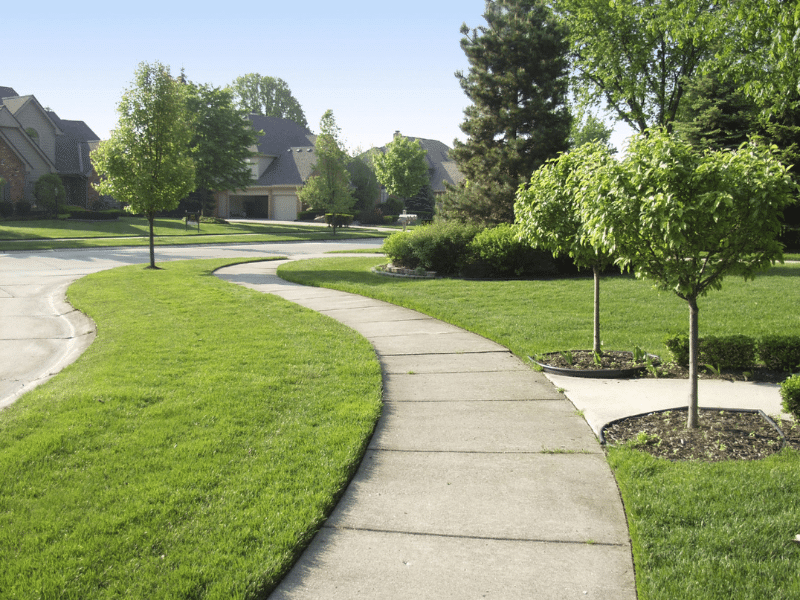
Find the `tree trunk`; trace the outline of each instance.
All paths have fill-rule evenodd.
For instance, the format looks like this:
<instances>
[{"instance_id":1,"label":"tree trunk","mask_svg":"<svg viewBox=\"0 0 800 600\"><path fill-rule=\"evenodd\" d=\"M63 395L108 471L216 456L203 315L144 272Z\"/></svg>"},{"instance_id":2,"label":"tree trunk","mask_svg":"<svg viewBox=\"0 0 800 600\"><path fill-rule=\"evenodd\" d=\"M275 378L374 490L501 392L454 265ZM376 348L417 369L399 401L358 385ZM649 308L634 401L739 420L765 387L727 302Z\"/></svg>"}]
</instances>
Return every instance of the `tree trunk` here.
<instances>
[{"instance_id":1,"label":"tree trunk","mask_svg":"<svg viewBox=\"0 0 800 600\"><path fill-rule=\"evenodd\" d=\"M687 428L692 429L697 428L699 423L698 396L698 360L699 352L698 313L697 298L687 298L690 310L689 329L689 381L690 385L688 411Z\"/></svg>"},{"instance_id":2,"label":"tree trunk","mask_svg":"<svg viewBox=\"0 0 800 600\"><path fill-rule=\"evenodd\" d=\"M154 213L150 212L147 216L149 224L149 238L150 260L150 267L155 269L154 250Z\"/></svg>"},{"instance_id":3,"label":"tree trunk","mask_svg":"<svg viewBox=\"0 0 800 600\"><path fill-rule=\"evenodd\" d=\"M600 329L600 288L599 284L600 280L600 270L599 266L595 265L593 266L594 286L594 310L593 333L593 352L600 354L601 350Z\"/></svg>"}]
</instances>

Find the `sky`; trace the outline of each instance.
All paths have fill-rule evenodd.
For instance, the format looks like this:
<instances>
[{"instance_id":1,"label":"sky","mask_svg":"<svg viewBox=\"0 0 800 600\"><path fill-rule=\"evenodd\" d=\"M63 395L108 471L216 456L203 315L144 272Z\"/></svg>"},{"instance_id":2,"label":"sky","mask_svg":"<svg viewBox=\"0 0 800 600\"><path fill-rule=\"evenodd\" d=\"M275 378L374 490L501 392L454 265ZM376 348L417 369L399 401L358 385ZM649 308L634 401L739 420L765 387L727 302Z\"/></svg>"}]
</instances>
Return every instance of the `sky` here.
<instances>
[{"instance_id":1,"label":"sky","mask_svg":"<svg viewBox=\"0 0 800 600\"><path fill-rule=\"evenodd\" d=\"M310 128L316 133L325 110L332 110L349 152L387 145L396 130L407 136L434 139L452 147L454 139L466 140L459 127L469 101L455 77L455 71L468 71L469 65L460 46L462 23L474 28L484 24L485 0L371 0L240 1L233 4L142 0L124 2L74 0L65 11L61 2L48 8L48 1L34 5L18 2L3 8L0 36L5 49L0 74L0 86L11 87L21 95L31 94L64 119L85 121L102 140L108 138L118 119L116 109L123 92L130 87L140 62L166 64L177 77L182 68L192 82L224 87L243 74L254 73L284 79L303 109Z\"/></svg>"}]
</instances>

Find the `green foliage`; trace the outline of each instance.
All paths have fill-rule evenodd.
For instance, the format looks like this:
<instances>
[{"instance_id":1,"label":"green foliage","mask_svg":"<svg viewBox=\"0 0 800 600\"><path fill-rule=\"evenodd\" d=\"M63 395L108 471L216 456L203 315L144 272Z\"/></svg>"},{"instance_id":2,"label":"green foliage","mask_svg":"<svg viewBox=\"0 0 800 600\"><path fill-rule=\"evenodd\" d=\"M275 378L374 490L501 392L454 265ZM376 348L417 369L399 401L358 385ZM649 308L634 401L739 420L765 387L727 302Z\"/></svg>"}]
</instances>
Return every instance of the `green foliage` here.
<instances>
[{"instance_id":1,"label":"green foliage","mask_svg":"<svg viewBox=\"0 0 800 600\"><path fill-rule=\"evenodd\" d=\"M569 142L570 148L576 148L588 143L599 143L608 148L614 153L617 151L610 146L610 140L613 130L609 127L602 120L591 114L587 114L581 119L573 118Z\"/></svg>"},{"instance_id":2,"label":"green foliage","mask_svg":"<svg viewBox=\"0 0 800 600\"><path fill-rule=\"evenodd\" d=\"M0 217L5 218L11 217L14 212L14 204L11 202L3 199L0 203Z\"/></svg>"},{"instance_id":3,"label":"green foliage","mask_svg":"<svg viewBox=\"0 0 800 600\"><path fill-rule=\"evenodd\" d=\"M687 366L689 363L689 339L688 335L683 334L681 335L673 335L668 337L664 340L664 344L670 352L671 361L682 366Z\"/></svg>"},{"instance_id":4,"label":"green foliage","mask_svg":"<svg viewBox=\"0 0 800 600\"><path fill-rule=\"evenodd\" d=\"M462 88L472 104L465 109L461 128L468 138L465 143L456 141L451 155L469 182L443 200L441 217L490 224L513 221L514 196L519 185L548 159L567 149L571 118L567 105L568 73L566 30L544 0L493 0L486 3L485 25L472 30L463 24L461 46L469 62L469 73L456 72Z\"/></svg>"},{"instance_id":5,"label":"green foliage","mask_svg":"<svg viewBox=\"0 0 800 600\"><path fill-rule=\"evenodd\" d=\"M352 222L354 216L350 214L343 214L339 213L335 214L329 213L325 213L325 222L329 225L333 225L337 227L349 226Z\"/></svg>"},{"instance_id":6,"label":"green foliage","mask_svg":"<svg viewBox=\"0 0 800 600\"><path fill-rule=\"evenodd\" d=\"M782 401L782 406L787 412L793 415L796 419L800 419L800 375L795 375L782 382L780 390Z\"/></svg>"},{"instance_id":7,"label":"green foliage","mask_svg":"<svg viewBox=\"0 0 800 600\"><path fill-rule=\"evenodd\" d=\"M207 211L211 202L210 191L243 189L251 183L252 174L249 165L244 161L252 154L249 148L257 142L257 134L245 119L246 112L234 107L231 90L215 88L208 85L190 84L187 99L187 109L192 118L192 136L189 144L195 164L195 186L204 196L203 211Z\"/></svg>"},{"instance_id":8,"label":"green foliage","mask_svg":"<svg viewBox=\"0 0 800 600\"><path fill-rule=\"evenodd\" d=\"M400 215L405 208L405 204L402 199L395 196L390 196L385 203L383 203L380 207L385 215Z\"/></svg>"},{"instance_id":9,"label":"green foliage","mask_svg":"<svg viewBox=\"0 0 800 600\"><path fill-rule=\"evenodd\" d=\"M238 107L244 112L289 119L305 127L308 126L303 110L300 104L292 94L287 83L283 79L260 75L256 73L251 73L236 78L230 87Z\"/></svg>"},{"instance_id":10,"label":"green foliage","mask_svg":"<svg viewBox=\"0 0 800 600\"><path fill-rule=\"evenodd\" d=\"M325 214L325 211L321 209L309 209L311 210L302 211L298 214L297 221L311 221L315 219L320 216Z\"/></svg>"},{"instance_id":11,"label":"green foliage","mask_svg":"<svg viewBox=\"0 0 800 600\"><path fill-rule=\"evenodd\" d=\"M501 224L495 227L482 230L474 237L467 248L471 270L475 270L477 265L485 268L484 276L501 278L516 277L528 275L554 274L555 270L552 262L544 252L533 248L528 244L520 240L518 231L516 227L508 224Z\"/></svg>"},{"instance_id":12,"label":"green foliage","mask_svg":"<svg viewBox=\"0 0 800 600\"><path fill-rule=\"evenodd\" d=\"M125 92L118 106L119 121L109 140L103 141L90 156L101 181L97 188L100 193L109 195L126 204L132 213L145 215L151 224L157 212L173 209L195 187L195 167L188 147L192 135L191 118L186 109L186 87L171 76L169 68L157 62L152 65L142 62L137 69L132 87ZM153 235L151 231L150 250L150 267L155 267Z\"/></svg>"},{"instance_id":13,"label":"green foliage","mask_svg":"<svg viewBox=\"0 0 800 600\"><path fill-rule=\"evenodd\" d=\"M389 194L396 195L406 198L412 197L418 193L424 185L429 182L428 169L426 158L427 153L416 139L412 140L398 134L387 146L386 153L378 153L373 158L373 164L377 179L386 189Z\"/></svg>"},{"instance_id":14,"label":"green foliage","mask_svg":"<svg viewBox=\"0 0 800 600\"><path fill-rule=\"evenodd\" d=\"M363 159L356 157L351 160L347 165L347 169L350 175L350 182L353 188L352 193L355 199L354 210L359 211L371 210L380 198L380 186L374 171Z\"/></svg>"},{"instance_id":15,"label":"green foliage","mask_svg":"<svg viewBox=\"0 0 800 600\"><path fill-rule=\"evenodd\" d=\"M50 212L55 214L59 202L63 203L66 198L66 192L61 179L56 173L49 173L41 176L36 182L34 188L34 194L39 204Z\"/></svg>"},{"instance_id":16,"label":"green foliage","mask_svg":"<svg viewBox=\"0 0 800 600\"><path fill-rule=\"evenodd\" d=\"M31 204L26 200L20 200L14 204L16 214L23 217L29 215L32 209Z\"/></svg>"},{"instance_id":17,"label":"green foliage","mask_svg":"<svg viewBox=\"0 0 800 600\"><path fill-rule=\"evenodd\" d=\"M800 336L794 335L784 335L776 334L762 337L758 345L758 353L760 358L769 369L778 371L791 372L800 369Z\"/></svg>"},{"instance_id":18,"label":"green foliage","mask_svg":"<svg viewBox=\"0 0 800 600\"><path fill-rule=\"evenodd\" d=\"M684 94L684 85L707 60L713 59L719 36L723 33L722 23L717 21L718 3L713 0L699 0L695 2L646 0L639 2L609 2L605 0L558 0L555 4L568 29L573 59L572 69L577 73L575 90L581 104L588 106L605 103L630 127L640 132L652 127L667 126L674 120Z\"/></svg>"},{"instance_id":19,"label":"green foliage","mask_svg":"<svg viewBox=\"0 0 800 600\"><path fill-rule=\"evenodd\" d=\"M317 209L322 209L327 213L339 214L346 213L351 210L355 202L350 186L350 177L346 167L349 161L347 154L341 149L339 140L340 130L335 121L332 111L328 110L323 116L320 123L321 133L317 137L315 144L316 161L314 173L308 180L298 194L299 199ZM332 222L334 234L337 228L337 222L334 218Z\"/></svg>"},{"instance_id":20,"label":"green foliage","mask_svg":"<svg viewBox=\"0 0 800 600\"><path fill-rule=\"evenodd\" d=\"M756 342L752 337L741 335L733 336L706 336L700 340L700 361L707 365L711 365L719 369L748 369L756 364Z\"/></svg>"},{"instance_id":21,"label":"green foliage","mask_svg":"<svg viewBox=\"0 0 800 600\"><path fill-rule=\"evenodd\" d=\"M384 253L395 263L411 269L420 268L430 271L435 271L440 275L457 275L467 262L469 254L468 249L470 243L480 230L478 226L464 224L456 222L437 222L433 224L414 228L411 232L399 232L392 235L384 241Z\"/></svg>"}]
</instances>

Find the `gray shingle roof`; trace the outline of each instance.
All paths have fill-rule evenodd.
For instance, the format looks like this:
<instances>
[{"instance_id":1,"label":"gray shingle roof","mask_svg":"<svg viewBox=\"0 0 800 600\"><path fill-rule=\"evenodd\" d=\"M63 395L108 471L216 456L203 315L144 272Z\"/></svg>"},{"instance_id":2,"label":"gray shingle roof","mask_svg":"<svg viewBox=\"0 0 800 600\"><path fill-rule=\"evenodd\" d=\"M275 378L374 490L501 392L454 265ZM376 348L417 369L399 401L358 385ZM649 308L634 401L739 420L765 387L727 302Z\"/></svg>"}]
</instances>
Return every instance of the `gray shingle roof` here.
<instances>
[{"instance_id":1,"label":"gray shingle roof","mask_svg":"<svg viewBox=\"0 0 800 600\"><path fill-rule=\"evenodd\" d=\"M258 180L257 185L264 186L289 185L303 185L312 174L316 160L316 155L313 146L298 147L288 148L273 161Z\"/></svg>"},{"instance_id":2,"label":"gray shingle roof","mask_svg":"<svg viewBox=\"0 0 800 600\"><path fill-rule=\"evenodd\" d=\"M290 120L276 117L267 117L251 113L247 117L255 130L265 132L257 141L257 148L259 153L269 156L280 156L290 148L297 147L313 147L316 138L310 130Z\"/></svg>"},{"instance_id":3,"label":"gray shingle roof","mask_svg":"<svg viewBox=\"0 0 800 600\"><path fill-rule=\"evenodd\" d=\"M89 155L99 142L99 138L84 121L61 120L56 113L48 110L48 115L64 133L56 138L56 170L63 175L89 175L92 169Z\"/></svg>"},{"instance_id":4,"label":"gray shingle roof","mask_svg":"<svg viewBox=\"0 0 800 600\"><path fill-rule=\"evenodd\" d=\"M8 97L15 97L19 95L13 88L0 86L0 104L2 99Z\"/></svg>"}]
</instances>

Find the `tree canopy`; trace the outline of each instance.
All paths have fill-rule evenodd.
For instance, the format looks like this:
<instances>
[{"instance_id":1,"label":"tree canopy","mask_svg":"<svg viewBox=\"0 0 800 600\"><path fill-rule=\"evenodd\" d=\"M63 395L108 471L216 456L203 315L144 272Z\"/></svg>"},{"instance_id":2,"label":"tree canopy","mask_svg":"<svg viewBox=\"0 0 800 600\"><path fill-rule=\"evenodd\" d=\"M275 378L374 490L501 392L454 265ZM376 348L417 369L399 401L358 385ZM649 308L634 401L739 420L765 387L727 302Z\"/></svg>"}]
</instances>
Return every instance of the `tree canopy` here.
<instances>
[{"instance_id":1,"label":"tree canopy","mask_svg":"<svg viewBox=\"0 0 800 600\"><path fill-rule=\"evenodd\" d=\"M378 181L384 186L389 194L396 195L406 199L419 193L425 185L429 183L428 168L426 158L427 154L418 141L397 134L394 139L387 145L385 153L379 152L374 155L373 163Z\"/></svg>"},{"instance_id":2,"label":"tree canopy","mask_svg":"<svg viewBox=\"0 0 800 600\"><path fill-rule=\"evenodd\" d=\"M64 202L66 198L66 191L60 177L54 173L47 173L38 178L34 186L34 194L37 200L42 206L55 214L56 218L58 217L58 201ZM0 189L6 181L0 180Z\"/></svg>"},{"instance_id":3,"label":"tree canopy","mask_svg":"<svg viewBox=\"0 0 800 600\"><path fill-rule=\"evenodd\" d=\"M208 85L191 83L188 88L187 108L192 118L192 135L189 145L195 165L195 186L203 197L203 205L210 204L209 196L211 191L243 189L249 185L252 177L250 168L245 160L253 154L250 149L257 141L257 134L245 118L245 111L235 108L231 90L216 88Z\"/></svg>"},{"instance_id":4,"label":"tree canopy","mask_svg":"<svg viewBox=\"0 0 800 600\"><path fill-rule=\"evenodd\" d=\"M350 159L340 145L341 130L336 123L332 110L327 110L322 117L320 124L321 133L317 137L315 144L316 164L312 175L298 194L301 201L332 214L331 224L335 236L337 223L336 214L344 214L352 208L355 201L351 191L349 174L347 167Z\"/></svg>"},{"instance_id":5,"label":"tree canopy","mask_svg":"<svg viewBox=\"0 0 800 600\"><path fill-rule=\"evenodd\" d=\"M783 208L792 202L796 187L784 166L775 158L776 149L753 143L745 143L736 150L701 151L659 129L634 136L622 162L611 161L593 173L607 190L597 201L581 205L581 218L587 225L588 239L591 244L614 256L621 267L631 269L637 277L652 279L659 289L673 292L689 304L690 370L689 427L697 427L698 414L697 371L698 341L698 299L712 290L720 290L724 277L734 275L751 278L759 271L782 259L782 246L776 239L781 230L780 214Z\"/></svg>"},{"instance_id":6,"label":"tree canopy","mask_svg":"<svg viewBox=\"0 0 800 600\"><path fill-rule=\"evenodd\" d=\"M568 71L566 30L544 0L491 0L486 2L484 17L486 25L472 30L463 24L461 46L469 62L469 71L455 73L462 88L472 104L465 109L461 129L468 137L465 143L456 140L451 154L468 181L456 194L451 193L442 206L443 216L488 223L513 222L514 197L518 186L548 159L567 149L571 118L567 105Z\"/></svg>"},{"instance_id":7,"label":"tree canopy","mask_svg":"<svg viewBox=\"0 0 800 600\"><path fill-rule=\"evenodd\" d=\"M267 76L263 76L257 73L251 73L237 78L230 86L237 106L244 112L289 119L302 126L309 127L304 112L299 102L293 95L288 85L283 79Z\"/></svg>"},{"instance_id":8,"label":"tree canopy","mask_svg":"<svg viewBox=\"0 0 800 600\"><path fill-rule=\"evenodd\" d=\"M107 194L128 205L128 211L146 215L150 226L150 266L155 269L153 222L156 212L173 209L195 186L195 168L188 146L192 135L191 117L186 108L186 87L171 76L169 68L157 62L152 64L142 63L137 68L132 86L124 92L117 109L119 120L109 140L103 141L90 157L101 180L96 189L102 194Z\"/></svg>"}]
</instances>

